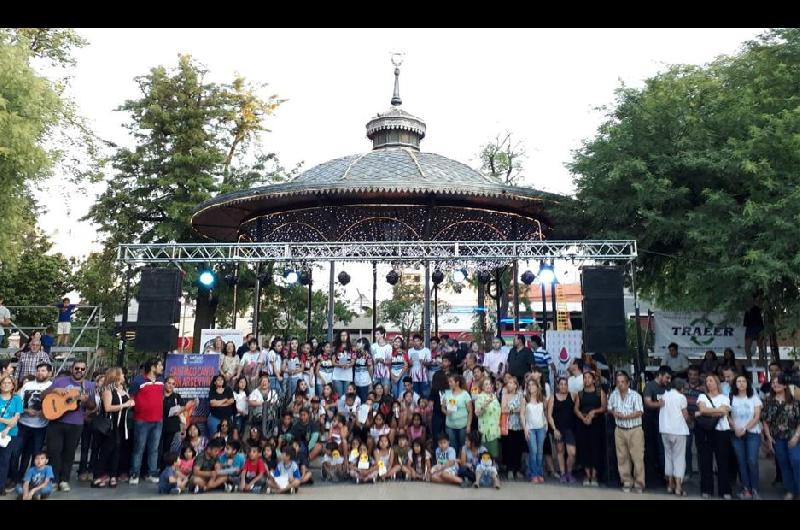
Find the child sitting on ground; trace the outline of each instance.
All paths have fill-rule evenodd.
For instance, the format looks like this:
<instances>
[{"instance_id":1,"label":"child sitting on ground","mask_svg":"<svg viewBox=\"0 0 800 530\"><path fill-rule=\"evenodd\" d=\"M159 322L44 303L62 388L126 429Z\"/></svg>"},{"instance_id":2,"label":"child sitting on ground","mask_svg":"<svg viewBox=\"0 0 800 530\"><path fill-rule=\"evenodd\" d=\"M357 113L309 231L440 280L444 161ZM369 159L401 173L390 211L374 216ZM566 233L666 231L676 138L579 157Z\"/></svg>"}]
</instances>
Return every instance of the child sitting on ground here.
<instances>
[{"instance_id":1,"label":"child sitting on ground","mask_svg":"<svg viewBox=\"0 0 800 530\"><path fill-rule=\"evenodd\" d=\"M41 451L34 456L34 466L28 468L23 478L23 483L17 486L16 490L20 500L45 500L53 491L53 484L54 476L52 468L48 463L47 452Z\"/></svg>"},{"instance_id":2,"label":"child sitting on ground","mask_svg":"<svg viewBox=\"0 0 800 530\"><path fill-rule=\"evenodd\" d=\"M211 439L204 450L195 459L192 473L191 482L193 486L193 493L197 493L215 489L220 487L227 482L228 476L218 474L221 467L217 459L225 446L225 442L219 438Z\"/></svg>"},{"instance_id":3,"label":"child sitting on ground","mask_svg":"<svg viewBox=\"0 0 800 530\"><path fill-rule=\"evenodd\" d=\"M430 481L431 461L431 455L424 447L422 439L415 439L412 443L412 447L408 454L409 458L409 465L406 471L411 480Z\"/></svg>"},{"instance_id":4,"label":"child sitting on ground","mask_svg":"<svg viewBox=\"0 0 800 530\"><path fill-rule=\"evenodd\" d=\"M475 483L476 479L475 470L479 462L481 454L488 450L480 444L481 437L480 433L476 431L472 431L469 436L465 439L465 444L462 448L460 458L458 476L465 480L461 483L463 487L468 487L470 481Z\"/></svg>"},{"instance_id":5,"label":"child sitting on ground","mask_svg":"<svg viewBox=\"0 0 800 530\"><path fill-rule=\"evenodd\" d=\"M436 464L431 469L431 481L435 483L440 483L460 485L463 481L458 475L458 464L455 450L450 446L448 436L442 432L438 440L438 445L435 451Z\"/></svg>"},{"instance_id":6,"label":"child sitting on ground","mask_svg":"<svg viewBox=\"0 0 800 530\"><path fill-rule=\"evenodd\" d=\"M194 461L196 456L196 452L192 446L187 444L182 449L182 456L178 460L178 468L181 474L187 478L191 476L194 465Z\"/></svg>"},{"instance_id":7,"label":"child sitting on ground","mask_svg":"<svg viewBox=\"0 0 800 530\"><path fill-rule=\"evenodd\" d=\"M282 452L280 461L273 472L271 476L267 475L267 484L268 482L267 494L276 493L286 493L293 494L297 493L301 483L302 475L295 459L296 454L292 447L288 447Z\"/></svg>"},{"instance_id":8,"label":"child sitting on ground","mask_svg":"<svg viewBox=\"0 0 800 530\"><path fill-rule=\"evenodd\" d=\"M228 480L225 484L225 488L226 492L231 492L238 486L242 468L246 460L245 456L241 451L241 444L237 441L232 440L227 442L224 453L219 456L218 461L220 465L219 475L227 476Z\"/></svg>"},{"instance_id":9,"label":"child sitting on ground","mask_svg":"<svg viewBox=\"0 0 800 530\"><path fill-rule=\"evenodd\" d=\"M340 452L338 444L330 440L326 445L324 455L322 461L322 477L323 481L327 480L333 482L339 482L347 477L347 473L345 467L345 459Z\"/></svg>"},{"instance_id":10,"label":"child sitting on ground","mask_svg":"<svg viewBox=\"0 0 800 530\"><path fill-rule=\"evenodd\" d=\"M394 452L390 445L389 439L387 435L380 435L378 442L378 446L374 451L374 460L377 467L377 478L382 481L389 479L394 479L395 475L401 468L395 464Z\"/></svg>"},{"instance_id":11,"label":"child sitting on ground","mask_svg":"<svg viewBox=\"0 0 800 530\"><path fill-rule=\"evenodd\" d=\"M498 471L490 453L486 451L480 454L480 460L478 464L475 468L475 473L476 479L474 483L474 488L485 487L490 487L493 485L496 489L500 489L500 483Z\"/></svg>"},{"instance_id":12,"label":"child sitting on ground","mask_svg":"<svg viewBox=\"0 0 800 530\"><path fill-rule=\"evenodd\" d=\"M246 492L259 493L265 482L265 476L267 472L267 467L264 461L260 457L260 450L258 446L253 446L248 448L247 459L244 463L240 474L239 491Z\"/></svg>"},{"instance_id":13,"label":"child sitting on ground","mask_svg":"<svg viewBox=\"0 0 800 530\"><path fill-rule=\"evenodd\" d=\"M164 455L163 459L165 467L161 473L159 479L158 494L179 494L185 490L188 479L180 472L179 467L178 454L174 452L169 452Z\"/></svg>"},{"instance_id":14,"label":"child sitting on ground","mask_svg":"<svg viewBox=\"0 0 800 530\"><path fill-rule=\"evenodd\" d=\"M262 458L265 463L268 473L272 471L278 466L279 458L274 445L271 443L267 443L263 449Z\"/></svg>"},{"instance_id":15,"label":"child sitting on ground","mask_svg":"<svg viewBox=\"0 0 800 530\"><path fill-rule=\"evenodd\" d=\"M409 475L408 470L410 462L410 449L408 445L408 437L405 435L400 435L397 440L397 444L393 449L396 467L398 468L395 475L396 478L404 480L409 480Z\"/></svg>"},{"instance_id":16,"label":"child sitting on ground","mask_svg":"<svg viewBox=\"0 0 800 530\"><path fill-rule=\"evenodd\" d=\"M368 448L366 444L359 444L358 449L358 457L355 465L350 467L350 476L355 480L356 484L363 482L372 481L373 483L377 482L377 467L370 458Z\"/></svg>"}]
</instances>

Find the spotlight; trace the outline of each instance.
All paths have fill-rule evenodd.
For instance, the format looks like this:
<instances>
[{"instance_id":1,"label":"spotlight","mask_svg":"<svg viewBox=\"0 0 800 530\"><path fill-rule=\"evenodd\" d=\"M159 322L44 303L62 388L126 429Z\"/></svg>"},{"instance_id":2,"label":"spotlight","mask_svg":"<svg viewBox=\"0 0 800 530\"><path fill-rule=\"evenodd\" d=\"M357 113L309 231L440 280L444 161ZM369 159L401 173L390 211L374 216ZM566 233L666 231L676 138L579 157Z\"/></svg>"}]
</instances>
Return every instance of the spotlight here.
<instances>
[{"instance_id":1,"label":"spotlight","mask_svg":"<svg viewBox=\"0 0 800 530\"><path fill-rule=\"evenodd\" d=\"M386 280L390 285L394 285L399 281L400 277L398 273L395 270L391 270L386 276Z\"/></svg>"},{"instance_id":2,"label":"spotlight","mask_svg":"<svg viewBox=\"0 0 800 530\"><path fill-rule=\"evenodd\" d=\"M299 277L297 272L293 270L289 270L291 271L286 271L284 275L284 278L287 284L294 284L298 282Z\"/></svg>"},{"instance_id":3,"label":"spotlight","mask_svg":"<svg viewBox=\"0 0 800 530\"><path fill-rule=\"evenodd\" d=\"M300 274L298 280L299 278L299 283L304 286L310 285L311 281L311 275L309 271L305 270L303 270Z\"/></svg>"},{"instance_id":4,"label":"spotlight","mask_svg":"<svg viewBox=\"0 0 800 530\"><path fill-rule=\"evenodd\" d=\"M203 270L198 277L198 281L201 286L207 289L211 289L214 285L216 281L216 276L213 271L209 270Z\"/></svg>"},{"instance_id":5,"label":"spotlight","mask_svg":"<svg viewBox=\"0 0 800 530\"><path fill-rule=\"evenodd\" d=\"M452 274L453 281L458 284L462 283L467 279L468 273L464 267L460 269L456 269Z\"/></svg>"},{"instance_id":6,"label":"spotlight","mask_svg":"<svg viewBox=\"0 0 800 530\"><path fill-rule=\"evenodd\" d=\"M237 285L239 281L239 278L233 273L228 273L224 278L225 282L231 287L233 287Z\"/></svg>"},{"instance_id":7,"label":"spotlight","mask_svg":"<svg viewBox=\"0 0 800 530\"><path fill-rule=\"evenodd\" d=\"M481 270L477 272L477 279L480 284L487 284L491 279L491 273L485 270Z\"/></svg>"},{"instance_id":8,"label":"spotlight","mask_svg":"<svg viewBox=\"0 0 800 530\"><path fill-rule=\"evenodd\" d=\"M538 278L542 284L547 285L557 282L553 266L542 263L540 267Z\"/></svg>"},{"instance_id":9,"label":"spotlight","mask_svg":"<svg viewBox=\"0 0 800 530\"><path fill-rule=\"evenodd\" d=\"M338 280L341 285L347 285L350 281L350 275L345 271L341 271L338 275Z\"/></svg>"},{"instance_id":10,"label":"spotlight","mask_svg":"<svg viewBox=\"0 0 800 530\"><path fill-rule=\"evenodd\" d=\"M432 281L434 285L439 285L444 279L444 274L440 269L436 269L432 274Z\"/></svg>"},{"instance_id":11,"label":"spotlight","mask_svg":"<svg viewBox=\"0 0 800 530\"><path fill-rule=\"evenodd\" d=\"M521 276L521 278L522 282L527 285L531 285L534 281L536 276L535 276L533 272L529 270L526 270Z\"/></svg>"}]
</instances>

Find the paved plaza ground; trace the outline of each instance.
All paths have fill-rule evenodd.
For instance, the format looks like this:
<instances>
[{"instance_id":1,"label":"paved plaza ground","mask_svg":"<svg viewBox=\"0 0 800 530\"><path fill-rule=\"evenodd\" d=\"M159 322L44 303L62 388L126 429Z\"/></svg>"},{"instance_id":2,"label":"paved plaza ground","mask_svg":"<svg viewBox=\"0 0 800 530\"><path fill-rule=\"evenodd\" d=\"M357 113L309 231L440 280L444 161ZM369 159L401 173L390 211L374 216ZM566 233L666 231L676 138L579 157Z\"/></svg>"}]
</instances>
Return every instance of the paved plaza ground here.
<instances>
[{"instance_id":1,"label":"paved plaza ground","mask_svg":"<svg viewBox=\"0 0 800 530\"><path fill-rule=\"evenodd\" d=\"M695 473L686 485L688 496L683 498L668 494L664 491L646 491L642 494L624 493L619 489L604 487L591 488L580 485L562 485L552 478L542 485L534 485L528 482L505 481L500 490L484 488L477 489L417 482L394 482L356 485L351 483L334 484L320 481L319 467L312 467L315 481L313 485L302 488L297 495L273 495L217 492L200 494L157 495L157 485L145 482L132 486L121 482L116 489L91 489L88 482L79 482L73 478L71 492L56 492L51 498L55 500L79 499L84 500L135 499L190 500L239 499L244 500L301 499L396 500L450 499L457 500L700 500L699 487L699 474ZM762 458L760 462L762 498L776 500L782 497L784 490L771 486L775 474L773 461ZM10 500L16 497L10 493L3 498Z\"/></svg>"}]
</instances>

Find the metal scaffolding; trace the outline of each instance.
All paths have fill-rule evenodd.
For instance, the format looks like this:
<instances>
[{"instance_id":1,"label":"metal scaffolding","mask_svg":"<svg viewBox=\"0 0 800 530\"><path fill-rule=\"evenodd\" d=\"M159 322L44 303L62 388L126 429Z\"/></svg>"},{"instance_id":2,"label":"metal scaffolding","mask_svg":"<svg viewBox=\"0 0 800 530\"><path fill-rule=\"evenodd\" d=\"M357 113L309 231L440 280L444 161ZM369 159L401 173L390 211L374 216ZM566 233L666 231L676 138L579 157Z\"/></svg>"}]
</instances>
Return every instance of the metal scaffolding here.
<instances>
[{"instance_id":1,"label":"metal scaffolding","mask_svg":"<svg viewBox=\"0 0 800 530\"><path fill-rule=\"evenodd\" d=\"M633 261L637 256L636 240L533 241L445 241L335 242L192 243L142 244L122 244L118 249L118 261L129 265L183 263L240 263L337 261L342 262L374 261L392 262L429 262L471 264L477 267L506 263L512 260L534 260L547 259L613 261Z\"/></svg>"}]
</instances>

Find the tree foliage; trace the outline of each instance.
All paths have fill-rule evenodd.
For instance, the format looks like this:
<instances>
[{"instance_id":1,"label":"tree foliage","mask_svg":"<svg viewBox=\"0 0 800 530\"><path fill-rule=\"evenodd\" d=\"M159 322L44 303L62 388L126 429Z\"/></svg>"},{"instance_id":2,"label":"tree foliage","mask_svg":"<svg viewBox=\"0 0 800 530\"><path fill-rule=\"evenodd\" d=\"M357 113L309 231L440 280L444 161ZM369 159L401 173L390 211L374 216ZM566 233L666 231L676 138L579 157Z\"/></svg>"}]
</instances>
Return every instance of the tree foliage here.
<instances>
[{"instance_id":1,"label":"tree foliage","mask_svg":"<svg viewBox=\"0 0 800 530\"><path fill-rule=\"evenodd\" d=\"M737 55L717 59L706 66L674 66L648 80L642 89L621 87L601 129L576 152L570 167L576 176L578 206L571 214L580 219L586 237L638 239L640 254L637 264L637 287L662 307L743 312L757 291L765 294L769 326L797 329L800 310L800 242L797 229L800 210L800 29L770 31L753 41L745 43Z\"/></svg>"},{"instance_id":2,"label":"tree foliage","mask_svg":"<svg viewBox=\"0 0 800 530\"><path fill-rule=\"evenodd\" d=\"M407 342L411 334L423 332L424 301L424 292L421 284L401 281L393 286L391 298L381 301L378 305L378 314L380 322L390 322L399 329L401 334ZM452 306L440 298L438 305L439 320L440 324L448 322L443 315L449 311ZM433 304L433 295L431 295L431 304ZM430 319L433 323L433 312Z\"/></svg>"},{"instance_id":3,"label":"tree foliage","mask_svg":"<svg viewBox=\"0 0 800 530\"><path fill-rule=\"evenodd\" d=\"M488 176L497 180L506 185L517 185L522 175L523 165L526 154L524 147L518 142L513 141L511 132L507 131L502 134L497 134L492 141L482 146L478 156L481 163L481 170Z\"/></svg>"}]
</instances>

